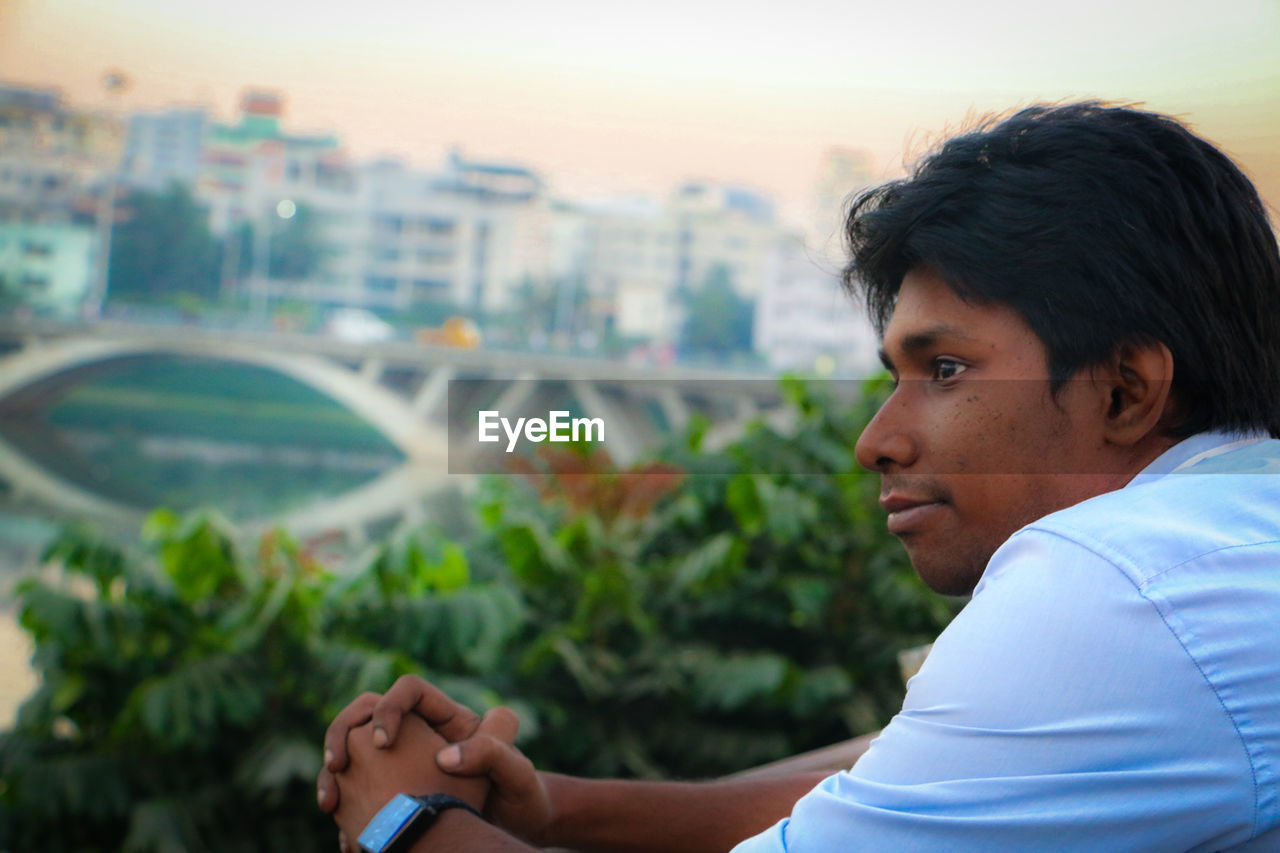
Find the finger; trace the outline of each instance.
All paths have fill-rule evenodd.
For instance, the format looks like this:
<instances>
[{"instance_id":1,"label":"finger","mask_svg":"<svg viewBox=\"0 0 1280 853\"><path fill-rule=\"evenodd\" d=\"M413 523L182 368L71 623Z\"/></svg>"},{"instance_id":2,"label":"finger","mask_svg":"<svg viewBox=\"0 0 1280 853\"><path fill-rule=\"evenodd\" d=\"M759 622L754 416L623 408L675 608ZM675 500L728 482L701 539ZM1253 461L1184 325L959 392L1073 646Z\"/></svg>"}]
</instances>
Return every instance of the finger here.
<instances>
[{"instance_id":1,"label":"finger","mask_svg":"<svg viewBox=\"0 0 1280 853\"><path fill-rule=\"evenodd\" d=\"M415 712L422 717L442 736L451 742L465 739L475 732L480 719L472 710L448 697L444 692L420 677L407 675L401 677L375 704L371 717L374 728L373 741L375 746L386 747L393 744L402 719L408 712Z\"/></svg>"},{"instance_id":2,"label":"finger","mask_svg":"<svg viewBox=\"0 0 1280 853\"><path fill-rule=\"evenodd\" d=\"M336 779L331 771L327 768L322 768L317 779L317 802L320 809L327 813L332 813L338 806L340 794Z\"/></svg>"},{"instance_id":3,"label":"finger","mask_svg":"<svg viewBox=\"0 0 1280 853\"><path fill-rule=\"evenodd\" d=\"M511 744L488 735L478 735L460 743L449 746L439 752L436 759L439 767L447 773L464 776L489 776L492 781L496 794L503 799L518 800L536 784L536 772L532 762Z\"/></svg>"},{"instance_id":4,"label":"finger","mask_svg":"<svg viewBox=\"0 0 1280 853\"><path fill-rule=\"evenodd\" d=\"M339 848L342 853L356 853L355 847L353 848L347 838L345 832L339 831L338 836Z\"/></svg>"},{"instance_id":5,"label":"finger","mask_svg":"<svg viewBox=\"0 0 1280 853\"><path fill-rule=\"evenodd\" d=\"M476 735L484 734L506 743L514 743L519 727L519 718L513 710L504 706L496 706L485 713L481 719L475 731Z\"/></svg>"},{"instance_id":6,"label":"finger","mask_svg":"<svg viewBox=\"0 0 1280 853\"><path fill-rule=\"evenodd\" d=\"M368 722L374 707L379 699L379 694L366 692L350 703L336 716L327 729L324 740L324 764L332 771L342 771L348 764L347 744L347 734L350 729Z\"/></svg>"}]
</instances>

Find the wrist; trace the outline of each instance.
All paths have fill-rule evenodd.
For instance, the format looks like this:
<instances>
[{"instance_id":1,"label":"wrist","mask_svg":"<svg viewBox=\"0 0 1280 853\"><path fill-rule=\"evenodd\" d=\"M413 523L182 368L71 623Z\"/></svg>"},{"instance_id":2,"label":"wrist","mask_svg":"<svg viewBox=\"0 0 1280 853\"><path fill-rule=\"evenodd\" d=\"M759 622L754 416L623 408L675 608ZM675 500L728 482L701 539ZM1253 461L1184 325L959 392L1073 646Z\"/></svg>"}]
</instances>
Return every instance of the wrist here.
<instances>
[{"instance_id":1,"label":"wrist","mask_svg":"<svg viewBox=\"0 0 1280 853\"><path fill-rule=\"evenodd\" d=\"M357 839L357 844L362 853L404 853L417 848L420 839L430 831L443 817L451 812L468 812L479 819L479 814L465 801L448 794L433 794L425 796L416 796L400 793L391 798L372 818L361 831Z\"/></svg>"},{"instance_id":2,"label":"wrist","mask_svg":"<svg viewBox=\"0 0 1280 853\"><path fill-rule=\"evenodd\" d=\"M432 850L440 849L440 841L447 841L460 830L459 825L476 819L475 817L461 809L457 809L441 813L431 828L425 832L407 849L405 853L425 853Z\"/></svg>"},{"instance_id":3,"label":"wrist","mask_svg":"<svg viewBox=\"0 0 1280 853\"><path fill-rule=\"evenodd\" d=\"M546 794L548 805L548 817L541 829L530 842L539 847L570 846L574 833L574 826L578 824L581 811L580 803L581 795L580 787L586 780L552 772L537 771L537 775Z\"/></svg>"}]
</instances>

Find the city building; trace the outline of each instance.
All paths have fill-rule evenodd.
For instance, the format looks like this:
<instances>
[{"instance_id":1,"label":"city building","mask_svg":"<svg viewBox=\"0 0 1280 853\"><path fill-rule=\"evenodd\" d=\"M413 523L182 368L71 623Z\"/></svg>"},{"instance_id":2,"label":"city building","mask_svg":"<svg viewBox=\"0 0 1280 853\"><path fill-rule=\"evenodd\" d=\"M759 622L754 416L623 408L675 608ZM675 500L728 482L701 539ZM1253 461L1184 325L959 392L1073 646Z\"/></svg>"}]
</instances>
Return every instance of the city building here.
<instances>
[{"instance_id":1,"label":"city building","mask_svg":"<svg viewBox=\"0 0 1280 853\"><path fill-rule=\"evenodd\" d=\"M865 377L879 369L878 343L871 326L854 300L843 291L839 266L834 266L796 234L778 241L777 265L757 303L753 333L755 350L766 356L772 369L810 374Z\"/></svg>"},{"instance_id":2,"label":"city building","mask_svg":"<svg viewBox=\"0 0 1280 853\"><path fill-rule=\"evenodd\" d=\"M92 283L97 242L94 228L85 225L11 222L0 222L0 299L7 303L16 301L40 313L67 319L77 316Z\"/></svg>"},{"instance_id":3,"label":"city building","mask_svg":"<svg viewBox=\"0 0 1280 853\"><path fill-rule=\"evenodd\" d=\"M449 305L462 312L493 312L509 307L515 290L527 279L545 280L549 263L548 210L542 181L534 172L516 165L471 160L454 151L438 171L415 170L390 160L355 165L333 136L290 133L282 129L283 98L272 92L250 91L244 94L236 124L211 123L205 135L197 182L197 195L209 206L211 231L226 237L229 254L265 258L285 219L305 208L313 220L316 241L322 248L323 261L317 273L302 280L274 279L259 259L238 287L257 299L291 299L325 307L352 306L403 314L423 305ZM253 244L242 246L245 223L251 227ZM243 266L229 257L224 266L233 273Z\"/></svg>"},{"instance_id":4,"label":"city building","mask_svg":"<svg viewBox=\"0 0 1280 853\"><path fill-rule=\"evenodd\" d=\"M843 221L848 203L859 191L877 183L872 157L869 150L833 147L823 152L811 194L809 220L807 224L810 245L820 250L823 257L837 263L843 255Z\"/></svg>"},{"instance_id":5,"label":"city building","mask_svg":"<svg viewBox=\"0 0 1280 853\"><path fill-rule=\"evenodd\" d=\"M205 133L195 186L197 195L209 206L211 231L223 236L239 224L268 221L282 200L320 202L350 197L355 190L349 162L336 137L326 134L289 134L282 131L283 96L273 92L249 90L242 94L238 119L234 124L210 123Z\"/></svg>"},{"instance_id":6,"label":"city building","mask_svg":"<svg viewBox=\"0 0 1280 853\"><path fill-rule=\"evenodd\" d=\"M590 291L606 302L618 334L665 343L675 341L683 318L679 294L702 287L716 269L726 270L736 292L753 301L763 292L776 263L777 242L780 232L770 200L749 190L701 182L683 184L664 204L645 198L614 200L588 206L585 280Z\"/></svg>"},{"instance_id":7,"label":"city building","mask_svg":"<svg viewBox=\"0 0 1280 853\"><path fill-rule=\"evenodd\" d=\"M123 126L114 116L101 112L71 108L63 102L60 90L0 84L0 221L66 223L79 216L92 217L98 205L91 196L105 185L104 177L113 174L118 165L123 143Z\"/></svg>"},{"instance_id":8,"label":"city building","mask_svg":"<svg viewBox=\"0 0 1280 853\"><path fill-rule=\"evenodd\" d=\"M203 107L177 107L164 110L135 113L129 116L120 171L122 179L130 185L153 191L163 191L172 181L194 187L200 176L206 134L210 127L209 114Z\"/></svg>"},{"instance_id":9,"label":"city building","mask_svg":"<svg viewBox=\"0 0 1280 853\"><path fill-rule=\"evenodd\" d=\"M347 277L357 286L349 293L364 305L405 310L422 303L450 304L465 312L495 312L511 307L515 291L526 280L546 281L549 267L548 204L541 178L521 166L468 160L455 150L439 172L415 171L396 163L377 163L359 170L359 188L353 228L339 251L352 257Z\"/></svg>"}]
</instances>

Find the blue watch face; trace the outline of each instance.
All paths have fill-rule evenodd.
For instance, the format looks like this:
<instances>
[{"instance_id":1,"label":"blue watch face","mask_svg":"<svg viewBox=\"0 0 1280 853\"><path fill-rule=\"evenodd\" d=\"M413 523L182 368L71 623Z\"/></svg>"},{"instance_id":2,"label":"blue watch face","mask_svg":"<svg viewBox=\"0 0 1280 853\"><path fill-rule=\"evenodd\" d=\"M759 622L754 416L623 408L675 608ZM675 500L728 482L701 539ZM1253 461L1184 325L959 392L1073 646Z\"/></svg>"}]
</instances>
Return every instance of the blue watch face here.
<instances>
[{"instance_id":1,"label":"blue watch face","mask_svg":"<svg viewBox=\"0 0 1280 853\"><path fill-rule=\"evenodd\" d=\"M380 853L387 848L422 807L418 801L404 794L397 794L387 805L383 807L362 832L358 839L359 846L370 853Z\"/></svg>"}]
</instances>

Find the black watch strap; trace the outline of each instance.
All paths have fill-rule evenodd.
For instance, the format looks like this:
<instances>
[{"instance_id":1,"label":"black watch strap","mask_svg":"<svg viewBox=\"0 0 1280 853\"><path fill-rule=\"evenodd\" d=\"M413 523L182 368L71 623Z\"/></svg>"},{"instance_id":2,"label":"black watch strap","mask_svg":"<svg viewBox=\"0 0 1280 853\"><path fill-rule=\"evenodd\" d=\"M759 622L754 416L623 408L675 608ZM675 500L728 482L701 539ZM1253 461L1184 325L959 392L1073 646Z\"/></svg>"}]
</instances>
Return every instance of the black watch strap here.
<instances>
[{"instance_id":1,"label":"black watch strap","mask_svg":"<svg viewBox=\"0 0 1280 853\"><path fill-rule=\"evenodd\" d=\"M424 809L431 812L431 821L440 813L451 808L460 808L478 817L482 817L475 809L464 801L452 795L438 793L430 795L412 797L423 805Z\"/></svg>"},{"instance_id":2,"label":"black watch strap","mask_svg":"<svg viewBox=\"0 0 1280 853\"><path fill-rule=\"evenodd\" d=\"M376 816L359 840L360 849L369 853L406 853L435 822L440 814L451 809L462 809L480 817L479 813L463 800L448 794L439 793L425 796L399 795ZM389 825L384 828L375 828L384 815L388 815ZM405 819L404 813L411 807L413 812ZM403 805L397 806L397 801Z\"/></svg>"},{"instance_id":3,"label":"black watch strap","mask_svg":"<svg viewBox=\"0 0 1280 853\"><path fill-rule=\"evenodd\" d=\"M413 796L422 805L422 811L417 814L406 830L385 853L405 853L434 824L441 813L450 809L462 809L479 817L479 813L464 801L451 795L439 793L425 796Z\"/></svg>"}]
</instances>

